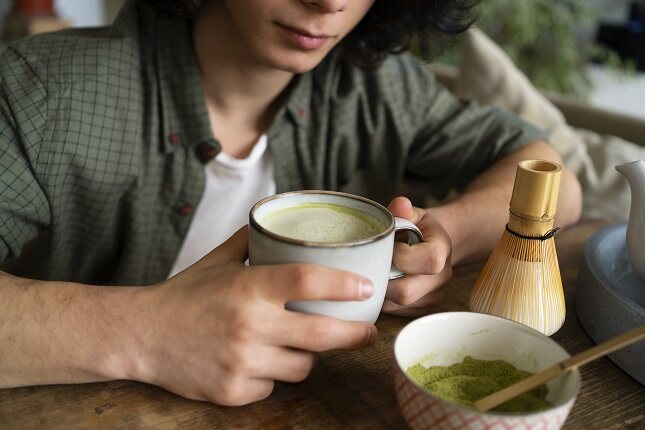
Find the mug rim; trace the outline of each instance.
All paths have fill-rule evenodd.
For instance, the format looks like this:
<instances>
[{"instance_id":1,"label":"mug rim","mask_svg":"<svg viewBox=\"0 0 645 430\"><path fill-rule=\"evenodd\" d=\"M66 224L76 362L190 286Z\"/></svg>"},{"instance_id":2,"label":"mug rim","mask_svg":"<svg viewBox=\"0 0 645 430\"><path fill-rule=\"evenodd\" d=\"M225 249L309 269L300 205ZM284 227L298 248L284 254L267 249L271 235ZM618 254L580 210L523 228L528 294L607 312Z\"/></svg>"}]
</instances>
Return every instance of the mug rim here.
<instances>
[{"instance_id":1,"label":"mug rim","mask_svg":"<svg viewBox=\"0 0 645 430\"><path fill-rule=\"evenodd\" d=\"M298 191L292 191L275 194L264 198L256 203L251 209L249 213L249 221L251 226L263 234L279 241L303 246L325 248L352 247L373 243L386 237L394 231L395 224L393 214L386 208L377 202L362 196L337 191L317 190L302 190ZM383 231L375 235L360 240L341 242L320 242L301 240L277 234L267 229L260 224L255 217L255 211L261 206L270 201L291 197L297 195L322 195L331 195L360 201L375 207L383 213L389 220L388 225Z\"/></svg>"}]
</instances>

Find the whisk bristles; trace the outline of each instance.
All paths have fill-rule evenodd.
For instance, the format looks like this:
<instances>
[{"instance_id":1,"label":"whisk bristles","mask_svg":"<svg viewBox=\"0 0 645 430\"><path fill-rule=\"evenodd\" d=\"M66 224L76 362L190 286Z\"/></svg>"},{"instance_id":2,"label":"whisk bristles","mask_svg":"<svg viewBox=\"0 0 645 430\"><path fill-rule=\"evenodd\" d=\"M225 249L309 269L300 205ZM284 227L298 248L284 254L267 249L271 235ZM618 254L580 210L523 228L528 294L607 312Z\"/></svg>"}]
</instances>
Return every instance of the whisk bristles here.
<instances>
[{"instance_id":1,"label":"whisk bristles","mask_svg":"<svg viewBox=\"0 0 645 430\"><path fill-rule=\"evenodd\" d=\"M470 309L476 312L486 313L514 320L533 328L547 335L555 333L564 323L566 309L555 245L553 237L545 240L520 238L505 230L496 248L491 255L474 287L470 297Z\"/></svg>"}]
</instances>

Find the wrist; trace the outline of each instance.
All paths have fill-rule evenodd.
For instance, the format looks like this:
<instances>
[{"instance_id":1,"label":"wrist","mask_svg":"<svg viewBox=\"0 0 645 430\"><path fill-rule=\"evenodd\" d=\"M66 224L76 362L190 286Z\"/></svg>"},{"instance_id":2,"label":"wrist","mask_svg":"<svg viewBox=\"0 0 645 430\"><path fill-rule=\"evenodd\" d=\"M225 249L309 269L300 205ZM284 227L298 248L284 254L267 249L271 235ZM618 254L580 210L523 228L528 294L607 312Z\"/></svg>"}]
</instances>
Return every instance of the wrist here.
<instances>
[{"instance_id":1,"label":"wrist","mask_svg":"<svg viewBox=\"0 0 645 430\"><path fill-rule=\"evenodd\" d=\"M145 381L145 370L144 359L146 355L147 344L150 321L150 302L149 297L154 287L117 287L108 292L101 307L106 317L107 342L102 345L105 349L99 370L106 379L117 380L115 379Z\"/></svg>"}]
</instances>

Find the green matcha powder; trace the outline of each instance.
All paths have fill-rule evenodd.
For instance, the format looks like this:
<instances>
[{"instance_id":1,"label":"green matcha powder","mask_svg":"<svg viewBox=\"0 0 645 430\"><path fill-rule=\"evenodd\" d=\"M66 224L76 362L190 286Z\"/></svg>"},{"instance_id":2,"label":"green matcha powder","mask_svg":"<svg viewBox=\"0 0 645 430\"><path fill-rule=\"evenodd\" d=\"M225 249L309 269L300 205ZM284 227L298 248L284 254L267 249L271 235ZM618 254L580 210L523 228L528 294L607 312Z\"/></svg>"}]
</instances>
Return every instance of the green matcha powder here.
<instances>
[{"instance_id":1,"label":"green matcha powder","mask_svg":"<svg viewBox=\"0 0 645 430\"><path fill-rule=\"evenodd\" d=\"M429 392L440 398L456 403L472 407L473 402L513 384L532 375L531 373L519 370L511 364L502 360L479 360L466 355L463 362L453 364L449 366L434 366L427 368L420 363L406 369L410 378ZM548 390L546 384L522 394L496 407L492 411L521 413L541 411L548 408L552 405L545 400Z\"/></svg>"}]
</instances>

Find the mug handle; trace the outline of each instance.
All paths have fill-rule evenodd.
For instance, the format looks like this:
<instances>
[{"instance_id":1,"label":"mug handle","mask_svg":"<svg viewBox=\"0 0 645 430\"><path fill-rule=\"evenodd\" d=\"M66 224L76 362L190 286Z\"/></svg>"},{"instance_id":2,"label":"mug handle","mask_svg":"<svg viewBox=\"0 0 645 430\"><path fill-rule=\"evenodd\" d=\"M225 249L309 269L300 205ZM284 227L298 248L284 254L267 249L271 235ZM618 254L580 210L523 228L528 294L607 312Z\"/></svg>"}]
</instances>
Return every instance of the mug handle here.
<instances>
[{"instance_id":1,"label":"mug handle","mask_svg":"<svg viewBox=\"0 0 645 430\"><path fill-rule=\"evenodd\" d=\"M398 217L394 217L395 219L395 234L399 232L403 231L407 232L407 243L411 245L422 242L424 240L422 232L418 229L416 225L406 219ZM398 279L406 275L405 273L396 268L392 262L389 276L389 280Z\"/></svg>"}]
</instances>

